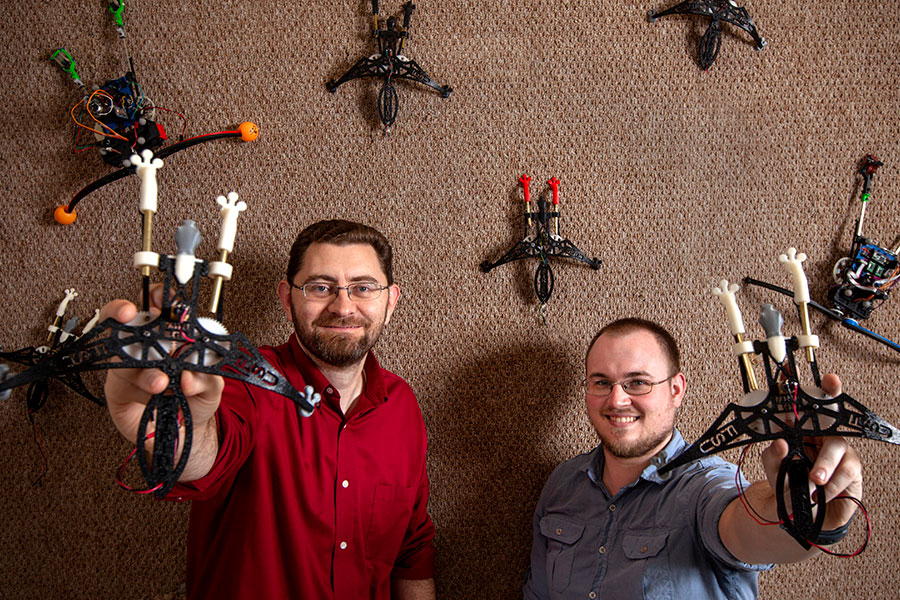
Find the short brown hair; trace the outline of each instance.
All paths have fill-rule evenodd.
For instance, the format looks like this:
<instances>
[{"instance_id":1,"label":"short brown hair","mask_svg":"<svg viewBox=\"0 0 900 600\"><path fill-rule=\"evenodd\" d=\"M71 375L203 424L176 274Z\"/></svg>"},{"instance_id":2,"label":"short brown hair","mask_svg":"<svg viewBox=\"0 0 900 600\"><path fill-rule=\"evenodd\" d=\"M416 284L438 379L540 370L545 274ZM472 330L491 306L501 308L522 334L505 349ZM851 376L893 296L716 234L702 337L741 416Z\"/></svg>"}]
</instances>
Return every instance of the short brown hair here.
<instances>
[{"instance_id":1,"label":"short brown hair","mask_svg":"<svg viewBox=\"0 0 900 600\"><path fill-rule=\"evenodd\" d=\"M353 244L363 244L370 245L375 251L382 269L386 276L388 285L393 285L393 274L392 265L393 253L390 244L385 236L374 228L360 223L344 220L326 220L317 222L305 228L298 236L293 244L290 252L287 273L287 280L291 281L293 277L301 268L304 255L309 246L314 243L329 243L341 246Z\"/></svg>"},{"instance_id":2,"label":"short brown hair","mask_svg":"<svg viewBox=\"0 0 900 600\"><path fill-rule=\"evenodd\" d=\"M585 360L599 337L606 333L617 334L623 334L638 330L644 330L654 335L663 351L670 366L672 375L681 372L680 353L674 337L662 326L652 321L639 318L623 318L612 322L603 327L591 340L586 353Z\"/></svg>"}]
</instances>

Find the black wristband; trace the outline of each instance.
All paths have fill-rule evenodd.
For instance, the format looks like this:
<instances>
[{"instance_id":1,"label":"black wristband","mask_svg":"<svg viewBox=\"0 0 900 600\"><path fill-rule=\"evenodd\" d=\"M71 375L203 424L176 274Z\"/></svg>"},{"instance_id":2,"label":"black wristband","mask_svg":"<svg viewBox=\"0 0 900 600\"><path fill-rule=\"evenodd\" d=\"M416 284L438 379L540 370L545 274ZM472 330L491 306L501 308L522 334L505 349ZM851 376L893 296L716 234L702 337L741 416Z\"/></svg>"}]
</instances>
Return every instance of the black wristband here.
<instances>
[{"instance_id":1,"label":"black wristband","mask_svg":"<svg viewBox=\"0 0 900 600\"><path fill-rule=\"evenodd\" d=\"M847 534L850 526L853 520L853 515L843 526L827 531L821 531L817 537L811 541L817 545L829 545L834 544L842 540Z\"/></svg>"}]
</instances>

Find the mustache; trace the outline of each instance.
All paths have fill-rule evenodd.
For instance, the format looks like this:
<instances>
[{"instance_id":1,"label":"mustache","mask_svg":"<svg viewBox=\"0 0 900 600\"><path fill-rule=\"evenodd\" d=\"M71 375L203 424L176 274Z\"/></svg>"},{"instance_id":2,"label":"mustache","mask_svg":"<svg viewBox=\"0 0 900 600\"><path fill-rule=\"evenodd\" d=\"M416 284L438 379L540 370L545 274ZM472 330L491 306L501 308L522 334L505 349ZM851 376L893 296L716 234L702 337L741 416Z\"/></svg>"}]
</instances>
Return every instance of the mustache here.
<instances>
[{"instance_id":1,"label":"mustache","mask_svg":"<svg viewBox=\"0 0 900 600\"><path fill-rule=\"evenodd\" d=\"M366 320L352 317L333 317L321 316L314 320L312 324L318 326L347 327L364 327L369 323Z\"/></svg>"}]
</instances>

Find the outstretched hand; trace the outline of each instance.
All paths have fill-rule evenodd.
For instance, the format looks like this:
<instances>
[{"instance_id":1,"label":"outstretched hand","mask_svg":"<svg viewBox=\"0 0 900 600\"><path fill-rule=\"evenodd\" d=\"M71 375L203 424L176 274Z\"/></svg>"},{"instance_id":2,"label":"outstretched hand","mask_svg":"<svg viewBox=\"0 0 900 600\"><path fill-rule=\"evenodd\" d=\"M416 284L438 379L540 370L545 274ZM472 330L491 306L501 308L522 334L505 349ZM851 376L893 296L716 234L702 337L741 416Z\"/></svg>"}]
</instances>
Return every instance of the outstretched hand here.
<instances>
[{"instance_id":1,"label":"outstretched hand","mask_svg":"<svg viewBox=\"0 0 900 600\"><path fill-rule=\"evenodd\" d=\"M169 377L159 369L122 368L108 370L104 390L110 415L119 432L132 443L137 443L138 428L144 409L152 396L163 392L169 384ZM180 385L189 405L195 429L202 428L211 423L219 404L224 384L222 377L183 370ZM131 321L138 315L137 306L125 300L114 300L103 307L99 319L113 318L123 324ZM151 315L155 317L161 311L162 287L158 285L151 288ZM145 449L152 450L152 440L148 440Z\"/></svg>"},{"instance_id":2,"label":"outstretched hand","mask_svg":"<svg viewBox=\"0 0 900 600\"><path fill-rule=\"evenodd\" d=\"M808 437L806 441L807 454L813 462L809 475L811 492L817 486L823 486L827 511L823 529L830 530L839 527L846 523L858 507L854 502L846 501L831 502L839 496L848 496L858 499L862 497L862 471L861 462L857 453L843 437ZM768 481L773 491L777 489L776 484L781 463L788 453L788 443L784 440L776 440L763 452L761 457ZM841 394L841 381L836 375L830 374L822 377L822 388L831 398ZM813 498L817 504L821 504L822 498Z\"/></svg>"}]
</instances>

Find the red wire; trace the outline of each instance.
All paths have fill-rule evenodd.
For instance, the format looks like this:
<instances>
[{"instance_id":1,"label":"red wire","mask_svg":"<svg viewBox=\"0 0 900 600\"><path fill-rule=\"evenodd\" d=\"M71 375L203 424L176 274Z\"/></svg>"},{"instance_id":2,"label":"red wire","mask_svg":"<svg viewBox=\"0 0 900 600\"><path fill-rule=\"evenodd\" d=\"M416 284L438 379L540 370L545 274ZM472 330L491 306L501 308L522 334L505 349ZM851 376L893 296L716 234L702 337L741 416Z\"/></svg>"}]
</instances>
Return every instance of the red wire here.
<instances>
[{"instance_id":1,"label":"red wire","mask_svg":"<svg viewBox=\"0 0 900 600\"><path fill-rule=\"evenodd\" d=\"M746 511L756 523L763 526L772 525L780 525L783 521L767 521L752 507L746 499L743 486L740 475L741 473L740 469L745 459L747 453L752 445L751 444L744 447L737 463L737 468L735 475L735 483L739 492L738 498L739 498Z\"/></svg>"},{"instance_id":2,"label":"red wire","mask_svg":"<svg viewBox=\"0 0 900 600\"><path fill-rule=\"evenodd\" d=\"M122 481L123 472L138 450L135 447L118 470L116 476L116 482L119 486L128 491L139 494L150 494L160 489L163 485L161 482L152 488L144 490L140 490L132 487ZM148 438L152 437L152 433Z\"/></svg>"},{"instance_id":3,"label":"red wire","mask_svg":"<svg viewBox=\"0 0 900 600\"><path fill-rule=\"evenodd\" d=\"M131 492L144 495L153 493L163 487L163 483L158 484L152 488L142 490L134 488L122 481L124 471L129 463L137 453L138 448L136 447L131 452L117 471L115 482L124 489ZM177 418L179 429L184 425L183 412L179 410ZM178 449L178 439L176 436L174 453L177 455ZM145 440L151 439L155 436L155 432L146 435Z\"/></svg>"},{"instance_id":4,"label":"red wire","mask_svg":"<svg viewBox=\"0 0 900 600\"><path fill-rule=\"evenodd\" d=\"M866 530L865 537L862 543L854 552L846 553L834 552L823 546L810 542L810 544L825 553L840 558L850 558L860 555L866 548L871 536L871 523L868 512L862 502L858 499L851 496L842 495L834 498L835 500L840 499L846 499L852 501L858 506L866 521Z\"/></svg>"},{"instance_id":5,"label":"red wire","mask_svg":"<svg viewBox=\"0 0 900 600\"><path fill-rule=\"evenodd\" d=\"M125 490L144 495L152 493L160 489L164 485L160 483L149 489L141 490L134 488L122 481L123 474L125 469L137 452L138 448L135 447L118 470L116 476L116 483ZM152 433L146 436L148 440L154 437L155 433Z\"/></svg>"},{"instance_id":6,"label":"red wire","mask_svg":"<svg viewBox=\"0 0 900 600\"><path fill-rule=\"evenodd\" d=\"M160 110L169 112L173 113L181 118L183 123L182 130L180 136L183 139L186 129L187 118L181 113L177 111L163 107L157 106L151 106L149 107L143 107L142 111L156 110Z\"/></svg>"},{"instance_id":7,"label":"red wire","mask_svg":"<svg viewBox=\"0 0 900 600\"><path fill-rule=\"evenodd\" d=\"M180 331L181 335L187 342L192 343L196 341L196 340L189 337L185 332L183 327L185 322L187 322L189 315L189 310L186 306L180 318L180 324L181 326Z\"/></svg>"},{"instance_id":8,"label":"red wire","mask_svg":"<svg viewBox=\"0 0 900 600\"><path fill-rule=\"evenodd\" d=\"M860 555L865 549L871 537L871 523L869 515L865 507L861 501L854 497L846 495L842 495L834 498L833 500L844 499L852 501L858 506L866 521L866 531L865 538L859 548L852 552L848 553L841 553L830 550L826 547L807 540L810 545L829 555L841 558L851 558ZM745 498L743 483L740 477L740 469L745 459L747 452L752 444L744 447L737 463L738 469L735 475L735 482L739 492L738 497L746 511L756 523L763 526L770 525L781 525L783 521L772 522L764 520ZM789 515L791 519L794 515Z\"/></svg>"}]
</instances>

